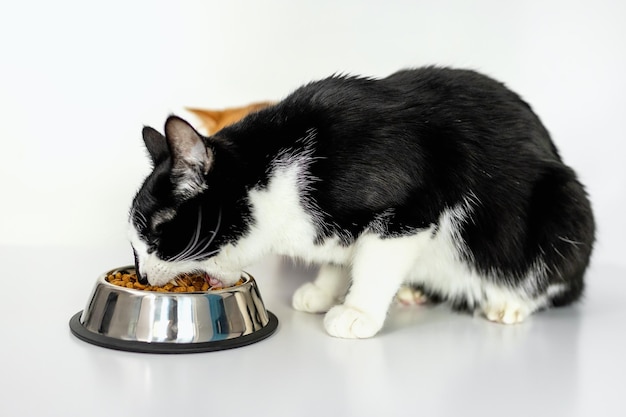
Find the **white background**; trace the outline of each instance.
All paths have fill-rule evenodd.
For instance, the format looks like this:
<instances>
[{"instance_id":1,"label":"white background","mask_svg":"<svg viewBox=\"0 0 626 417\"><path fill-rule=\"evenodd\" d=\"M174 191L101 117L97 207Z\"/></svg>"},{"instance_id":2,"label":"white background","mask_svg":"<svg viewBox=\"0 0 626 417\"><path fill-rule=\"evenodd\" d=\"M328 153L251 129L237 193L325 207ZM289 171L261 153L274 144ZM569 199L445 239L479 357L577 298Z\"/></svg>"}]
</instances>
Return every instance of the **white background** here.
<instances>
[{"instance_id":1,"label":"white background","mask_svg":"<svg viewBox=\"0 0 626 417\"><path fill-rule=\"evenodd\" d=\"M338 72L383 76L405 67L436 64L475 68L502 80L530 102L552 134L566 161L577 170L591 195L599 227L595 263L624 263L621 245L626 222L622 213L626 199L626 170L624 166L626 102L626 3L620 0L582 1L337 1L325 0L303 1L275 0L257 1L54 1L1 2L0 11L0 245L82 245L93 248L126 246L126 217L131 198L149 169L139 132L145 123L161 129L165 117L187 105L217 108L282 97L302 83Z\"/></svg>"},{"instance_id":2,"label":"white background","mask_svg":"<svg viewBox=\"0 0 626 417\"><path fill-rule=\"evenodd\" d=\"M552 416L624 416L626 257L622 256L626 197L625 137L626 99L626 1L513 1L332 1L328 0L200 1L14 1L2 0L0 7L0 264L2 271L0 313L0 416L17 416L286 416ZM226 107L264 99L279 99L303 83L340 71L382 77L400 68L427 64L443 64L477 69L504 81L530 102L550 130L567 163L576 168L591 194L599 226L598 240L584 301L571 307L540 312L519 326L500 326L470 315L455 314L445 307L391 308L384 330L371 340L340 340L325 335L321 316L293 311L290 296L312 273L271 258L248 269L258 280L266 306L280 318L278 332L265 341L239 349L195 355L146 355L114 351L86 344L70 334L67 323L87 302L95 277L107 270L133 261L126 238L126 217L131 198L150 168L139 134L144 123L160 128L168 114L185 106Z\"/></svg>"}]
</instances>

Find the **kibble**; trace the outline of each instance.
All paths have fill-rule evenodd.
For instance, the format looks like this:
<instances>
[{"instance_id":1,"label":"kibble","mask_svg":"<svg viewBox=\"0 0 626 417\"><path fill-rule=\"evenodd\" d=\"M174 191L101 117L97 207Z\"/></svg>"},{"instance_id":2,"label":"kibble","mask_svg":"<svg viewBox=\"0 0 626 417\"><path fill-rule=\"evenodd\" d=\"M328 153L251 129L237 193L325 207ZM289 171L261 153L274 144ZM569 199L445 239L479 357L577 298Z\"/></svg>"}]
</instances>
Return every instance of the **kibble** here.
<instances>
[{"instance_id":1,"label":"kibble","mask_svg":"<svg viewBox=\"0 0 626 417\"><path fill-rule=\"evenodd\" d=\"M106 280L113 285L134 289L147 291L179 293L198 292L203 292L222 289L225 288L220 284L210 285L209 281L215 282L215 280L209 280L205 274L183 274L178 276L171 281L162 286L155 286L139 283L135 272L118 271L107 275ZM243 284L243 279L240 279L234 286Z\"/></svg>"}]
</instances>

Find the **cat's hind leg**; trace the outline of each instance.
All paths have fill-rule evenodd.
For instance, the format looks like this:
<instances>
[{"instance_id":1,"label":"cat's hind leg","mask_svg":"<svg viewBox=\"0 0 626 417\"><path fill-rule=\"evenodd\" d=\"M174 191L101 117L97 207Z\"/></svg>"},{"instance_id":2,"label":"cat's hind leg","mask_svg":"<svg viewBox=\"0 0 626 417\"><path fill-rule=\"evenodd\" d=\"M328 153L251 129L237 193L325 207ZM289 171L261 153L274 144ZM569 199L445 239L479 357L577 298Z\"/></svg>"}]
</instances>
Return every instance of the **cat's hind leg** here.
<instances>
[{"instance_id":1,"label":"cat's hind leg","mask_svg":"<svg viewBox=\"0 0 626 417\"><path fill-rule=\"evenodd\" d=\"M327 264L321 266L316 278L313 282L306 283L296 290L292 299L292 304L295 310L313 313L324 313L341 301L347 290L349 278L349 272L345 267Z\"/></svg>"},{"instance_id":2,"label":"cat's hind leg","mask_svg":"<svg viewBox=\"0 0 626 417\"><path fill-rule=\"evenodd\" d=\"M532 297L524 293L523 288L516 289L497 287L492 284L486 286L483 290L484 298L476 312L483 315L488 321L504 324L517 324L522 322L535 311L545 305L547 298L543 296Z\"/></svg>"},{"instance_id":3,"label":"cat's hind leg","mask_svg":"<svg viewBox=\"0 0 626 417\"><path fill-rule=\"evenodd\" d=\"M507 302L509 303L497 304L490 304L482 308L482 312L488 321L504 324L517 324L523 322L532 311L522 303L514 302Z\"/></svg>"},{"instance_id":4,"label":"cat's hind leg","mask_svg":"<svg viewBox=\"0 0 626 417\"><path fill-rule=\"evenodd\" d=\"M400 304L405 306L409 306L422 305L429 303L430 299L424 292L422 289L417 286L410 284L404 284L398 291L396 295L395 300Z\"/></svg>"}]
</instances>

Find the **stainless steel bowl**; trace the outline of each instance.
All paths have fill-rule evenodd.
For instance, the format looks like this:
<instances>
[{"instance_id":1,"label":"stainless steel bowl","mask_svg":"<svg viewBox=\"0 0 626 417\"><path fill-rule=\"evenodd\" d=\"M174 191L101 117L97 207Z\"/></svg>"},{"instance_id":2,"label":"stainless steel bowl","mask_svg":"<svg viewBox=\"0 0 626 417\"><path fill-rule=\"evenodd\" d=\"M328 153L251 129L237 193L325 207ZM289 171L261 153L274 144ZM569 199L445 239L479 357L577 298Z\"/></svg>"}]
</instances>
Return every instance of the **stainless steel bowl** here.
<instances>
[{"instance_id":1,"label":"stainless steel bowl","mask_svg":"<svg viewBox=\"0 0 626 417\"><path fill-rule=\"evenodd\" d=\"M254 278L246 273L242 274L243 284L221 290L187 293L165 293L124 288L110 283L105 279L109 274L118 272L134 272L134 267L128 266L109 271L98 278L85 309L72 317L69 324L72 333L86 342L113 349L151 353L176 353L213 351L243 346L262 340L272 334L277 328L278 320L272 313L266 310Z\"/></svg>"}]
</instances>

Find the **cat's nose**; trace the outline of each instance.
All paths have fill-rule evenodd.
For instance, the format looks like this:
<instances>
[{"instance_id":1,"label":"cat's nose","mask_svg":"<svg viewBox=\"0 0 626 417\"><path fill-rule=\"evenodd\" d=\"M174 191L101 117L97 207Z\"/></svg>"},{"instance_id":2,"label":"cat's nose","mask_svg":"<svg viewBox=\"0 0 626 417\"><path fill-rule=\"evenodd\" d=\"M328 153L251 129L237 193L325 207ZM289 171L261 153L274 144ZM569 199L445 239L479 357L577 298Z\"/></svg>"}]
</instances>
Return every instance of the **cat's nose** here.
<instances>
[{"instance_id":1,"label":"cat's nose","mask_svg":"<svg viewBox=\"0 0 626 417\"><path fill-rule=\"evenodd\" d=\"M137 278L139 283L144 285L148 285L149 283L147 276L148 275L142 274L140 274L138 271L137 273ZM138 269L136 270L139 271Z\"/></svg>"},{"instance_id":2,"label":"cat's nose","mask_svg":"<svg viewBox=\"0 0 626 417\"><path fill-rule=\"evenodd\" d=\"M144 285L148 285L149 283L147 276L147 274L142 273L139 268L138 262L136 260L135 263L135 268L137 279L139 283Z\"/></svg>"},{"instance_id":3,"label":"cat's nose","mask_svg":"<svg viewBox=\"0 0 626 417\"><path fill-rule=\"evenodd\" d=\"M134 260L135 268L136 275L139 283L145 285L149 284L148 283L147 275L141 273L139 266L139 263L137 254L135 250L133 249Z\"/></svg>"}]
</instances>

